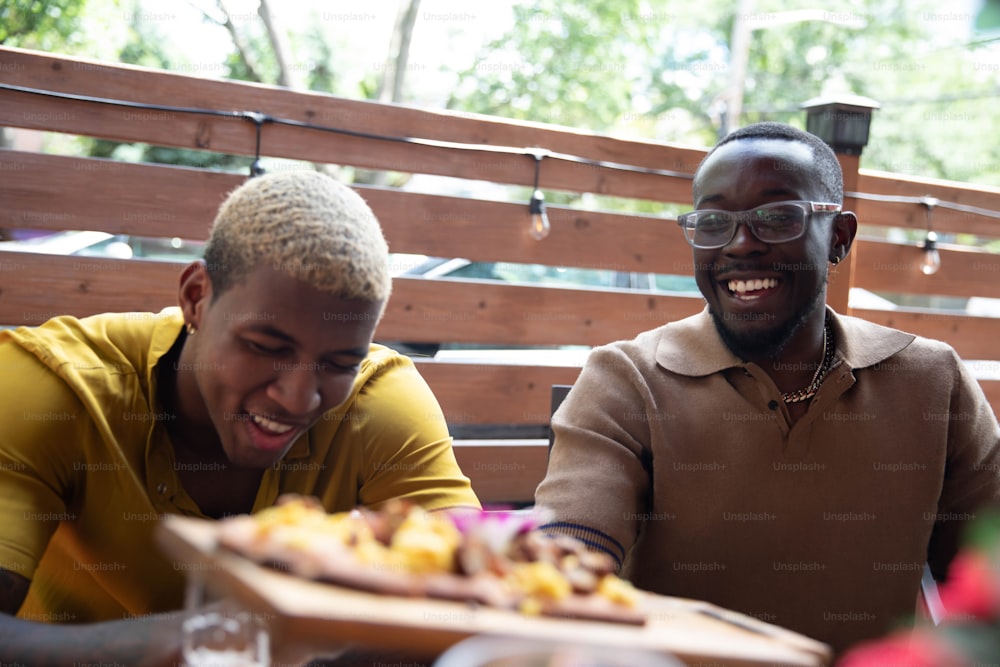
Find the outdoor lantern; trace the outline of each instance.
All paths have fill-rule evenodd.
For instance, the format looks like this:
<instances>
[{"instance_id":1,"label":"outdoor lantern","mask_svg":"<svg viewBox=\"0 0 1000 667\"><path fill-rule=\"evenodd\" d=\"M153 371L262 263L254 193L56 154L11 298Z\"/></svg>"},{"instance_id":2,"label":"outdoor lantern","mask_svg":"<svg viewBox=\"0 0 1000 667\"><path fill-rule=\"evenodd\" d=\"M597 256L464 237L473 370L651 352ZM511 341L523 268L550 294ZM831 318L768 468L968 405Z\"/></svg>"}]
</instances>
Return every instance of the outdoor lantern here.
<instances>
[{"instance_id":1,"label":"outdoor lantern","mask_svg":"<svg viewBox=\"0 0 1000 667\"><path fill-rule=\"evenodd\" d=\"M806 111L806 130L820 138L836 152L849 155L859 155L868 142L873 110L881 106L875 101L866 97L849 95L833 97L816 97L802 104L802 108Z\"/></svg>"}]
</instances>

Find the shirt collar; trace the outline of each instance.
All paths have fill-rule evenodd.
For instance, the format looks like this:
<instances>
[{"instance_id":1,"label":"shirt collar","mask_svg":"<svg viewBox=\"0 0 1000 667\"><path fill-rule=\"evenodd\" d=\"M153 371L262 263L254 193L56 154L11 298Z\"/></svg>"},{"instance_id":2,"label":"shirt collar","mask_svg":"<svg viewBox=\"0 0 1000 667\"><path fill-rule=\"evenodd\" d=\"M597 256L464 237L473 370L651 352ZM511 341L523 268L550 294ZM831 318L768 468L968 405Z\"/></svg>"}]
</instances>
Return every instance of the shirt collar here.
<instances>
[{"instance_id":1,"label":"shirt collar","mask_svg":"<svg viewBox=\"0 0 1000 667\"><path fill-rule=\"evenodd\" d=\"M156 375L156 368L160 361L170 350L177 340L184 325L183 313L179 307L174 306L165 308L155 315L156 320L150 340L148 351L149 362L146 366L146 379L147 387L157 388Z\"/></svg>"},{"instance_id":2,"label":"shirt collar","mask_svg":"<svg viewBox=\"0 0 1000 667\"><path fill-rule=\"evenodd\" d=\"M746 363L730 351L720 337L707 307L693 316L671 323L662 328L655 356L657 363L668 371L694 377L710 375L732 367L745 367ZM838 354L850 368L863 368L880 363L908 346L916 337L911 334L885 327L854 317L839 315L828 307L827 314L830 319Z\"/></svg>"}]
</instances>

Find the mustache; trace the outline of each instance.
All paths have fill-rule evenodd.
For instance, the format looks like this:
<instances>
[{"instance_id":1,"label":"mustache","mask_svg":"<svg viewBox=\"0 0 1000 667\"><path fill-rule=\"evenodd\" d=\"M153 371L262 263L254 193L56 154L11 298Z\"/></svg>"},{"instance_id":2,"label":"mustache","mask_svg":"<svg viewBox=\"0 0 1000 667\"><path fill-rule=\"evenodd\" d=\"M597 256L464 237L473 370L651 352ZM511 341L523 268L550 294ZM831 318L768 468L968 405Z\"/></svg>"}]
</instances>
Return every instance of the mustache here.
<instances>
[{"instance_id":1,"label":"mustache","mask_svg":"<svg viewBox=\"0 0 1000 667\"><path fill-rule=\"evenodd\" d=\"M792 274L806 272L820 271L825 272L828 268L825 261L821 263L805 261L791 262L741 262L710 262L695 264L695 270L715 274L750 272L764 272L784 274Z\"/></svg>"},{"instance_id":2,"label":"mustache","mask_svg":"<svg viewBox=\"0 0 1000 667\"><path fill-rule=\"evenodd\" d=\"M772 262L763 263L757 262L729 262L725 263L715 262L704 262L696 265L694 269L711 273L744 272L764 271L773 272L783 272L788 269L782 269L780 263L777 264Z\"/></svg>"}]
</instances>

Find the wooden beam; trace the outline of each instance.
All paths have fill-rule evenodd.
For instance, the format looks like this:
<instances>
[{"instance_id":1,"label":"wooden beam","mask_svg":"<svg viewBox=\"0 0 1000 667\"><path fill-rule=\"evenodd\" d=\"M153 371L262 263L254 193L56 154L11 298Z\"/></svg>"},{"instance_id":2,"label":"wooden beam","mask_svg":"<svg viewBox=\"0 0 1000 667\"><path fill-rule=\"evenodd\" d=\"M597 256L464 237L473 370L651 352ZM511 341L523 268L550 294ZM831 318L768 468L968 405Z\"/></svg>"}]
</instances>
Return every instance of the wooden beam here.
<instances>
[{"instance_id":1,"label":"wooden beam","mask_svg":"<svg viewBox=\"0 0 1000 667\"><path fill-rule=\"evenodd\" d=\"M996 212L1000 211L1000 188L927 178L901 175L863 169L859 172L856 190L862 193L901 197L918 197L931 196L943 201L990 210ZM917 229L926 229L926 207L918 203L900 203L865 200L858 200L857 207L862 224L885 225ZM933 209L932 224L937 232L974 234L989 237L1000 237L1000 223L997 219L938 206Z\"/></svg>"},{"instance_id":2,"label":"wooden beam","mask_svg":"<svg viewBox=\"0 0 1000 667\"><path fill-rule=\"evenodd\" d=\"M876 291L905 294L946 295L962 297L977 296L995 298L1000 298L1000 255L968 249L940 248L941 267L936 274L929 276L923 274L920 269L922 250L914 245L903 245L872 239L858 241L852 254L856 254L854 286Z\"/></svg>"},{"instance_id":3,"label":"wooden beam","mask_svg":"<svg viewBox=\"0 0 1000 667\"><path fill-rule=\"evenodd\" d=\"M692 275L692 253L673 220L649 216L578 210L554 206L548 208L553 231L541 243L530 237L528 207L526 202L503 202L409 192L396 189L358 186L357 190L375 212L394 251L448 257L463 257L475 261L510 261L513 256L523 263L586 267L613 271ZM227 193L245 181L245 176L198 169L0 150L0 166L5 166L0 184L0 227L19 228L92 230L120 234L206 239L217 208Z\"/></svg>"},{"instance_id":4,"label":"wooden beam","mask_svg":"<svg viewBox=\"0 0 1000 667\"><path fill-rule=\"evenodd\" d=\"M962 358L969 360L998 358L998 350L996 341L1000 339L1000 318L964 316L938 312L924 312L912 310L885 310L855 309L853 315L870 321L951 344Z\"/></svg>"},{"instance_id":5,"label":"wooden beam","mask_svg":"<svg viewBox=\"0 0 1000 667\"><path fill-rule=\"evenodd\" d=\"M455 442L454 449L459 466L470 479L474 490L482 503L496 504L525 505L533 503L535 490L543 478L547 467L548 445L547 440L531 440L491 441L461 440Z\"/></svg>"},{"instance_id":6,"label":"wooden beam","mask_svg":"<svg viewBox=\"0 0 1000 667\"><path fill-rule=\"evenodd\" d=\"M664 296L620 290L594 290L502 284L485 281L435 281L411 278L397 278L387 313L376 333L382 340L405 340L417 342L463 342L488 343L502 341L508 346L530 345L597 345L632 337L645 330L702 311L705 302L699 297Z\"/></svg>"},{"instance_id":7,"label":"wooden beam","mask_svg":"<svg viewBox=\"0 0 1000 667\"><path fill-rule=\"evenodd\" d=\"M375 335L381 340L424 342L455 342L502 343L507 346L530 345L596 345L631 337L644 330L701 311L704 302L699 298L655 295L618 290L598 290L504 284L487 281L433 280L417 278L397 278L394 282L394 293ZM181 263L12 253L0 254L0 322L7 324L36 324L58 314L83 316L104 312L129 311L157 311L176 302Z\"/></svg>"},{"instance_id":8,"label":"wooden beam","mask_svg":"<svg viewBox=\"0 0 1000 667\"><path fill-rule=\"evenodd\" d=\"M853 252L848 252L845 258L837 265L830 268L827 290L827 304L839 313L850 314L849 295L851 287L854 283L854 275L856 259ZM845 191L851 191L856 187L859 156L855 156L838 153L837 157L840 163L843 174ZM853 200L845 198L843 210L850 211L853 207Z\"/></svg>"},{"instance_id":9,"label":"wooden beam","mask_svg":"<svg viewBox=\"0 0 1000 667\"><path fill-rule=\"evenodd\" d=\"M424 361L417 360L417 369L426 380L439 401L450 425L479 424L521 424L548 425L550 418L550 405L551 387L556 384L574 384L581 368L570 366L542 366L475 363Z\"/></svg>"},{"instance_id":10,"label":"wooden beam","mask_svg":"<svg viewBox=\"0 0 1000 667\"><path fill-rule=\"evenodd\" d=\"M274 118L335 128L352 134L313 130L274 122L263 125L262 150L264 155L393 171L444 175L523 185L533 184L536 162L530 155L497 153L484 150L459 151L419 142L372 140L371 135L504 147L537 147L602 163L617 163L680 172L682 177L615 169L551 158L544 161L540 181L542 188L605 194L651 200L684 202L690 200L690 177L705 152L650 141L618 139L578 130L461 113L420 110L400 106L342 99L319 93L293 92L279 87L209 79L138 67L0 46L5 66L0 71L0 83L35 89L170 107L259 112ZM255 147L256 127L249 120L178 111L129 109L82 99L61 99L7 89L0 91L0 125L46 130L249 156Z\"/></svg>"},{"instance_id":11,"label":"wooden beam","mask_svg":"<svg viewBox=\"0 0 1000 667\"><path fill-rule=\"evenodd\" d=\"M193 240L205 240L218 208L227 193L245 181L246 176L176 166L126 163L103 159L71 157L6 150L0 150L3 177L0 181L0 228L94 231L150 237L180 237Z\"/></svg>"}]
</instances>

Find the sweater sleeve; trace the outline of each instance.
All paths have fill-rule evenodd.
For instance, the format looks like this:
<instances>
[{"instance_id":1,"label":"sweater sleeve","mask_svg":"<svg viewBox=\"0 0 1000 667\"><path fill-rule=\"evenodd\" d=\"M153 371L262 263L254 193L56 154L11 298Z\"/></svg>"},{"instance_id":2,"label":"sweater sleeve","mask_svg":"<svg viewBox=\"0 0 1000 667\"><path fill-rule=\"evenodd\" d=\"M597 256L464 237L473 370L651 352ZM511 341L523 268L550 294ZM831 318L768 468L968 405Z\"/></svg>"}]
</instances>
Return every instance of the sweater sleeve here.
<instances>
[{"instance_id":1,"label":"sweater sleeve","mask_svg":"<svg viewBox=\"0 0 1000 667\"><path fill-rule=\"evenodd\" d=\"M613 345L594 349L569 394L551 420L555 437L546 475L536 492L536 505L551 513L552 521L544 527L545 532L571 534L592 547L609 553L621 564L636 538L643 513L647 511L650 482L649 446L650 432L645 407L648 401L648 392L639 370L621 347Z\"/></svg>"},{"instance_id":2,"label":"sweater sleeve","mask_svg":"<svg viewBox=\"0 0 1000 667\"><path fill-rule=\"evenodd\" d=\"M936 578L943 579L949 564L967 537L967 527L983 509L1000 504L1000 430L996 417L979 384L952 351L952 358L957 372L950 405L948 450L945 474L927 560Z\"/></svg>"}]
</instances>

